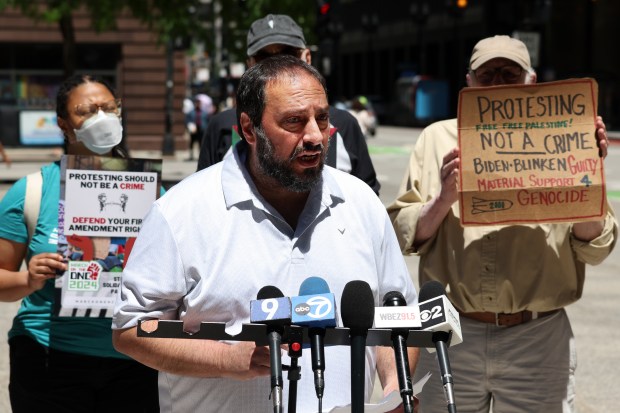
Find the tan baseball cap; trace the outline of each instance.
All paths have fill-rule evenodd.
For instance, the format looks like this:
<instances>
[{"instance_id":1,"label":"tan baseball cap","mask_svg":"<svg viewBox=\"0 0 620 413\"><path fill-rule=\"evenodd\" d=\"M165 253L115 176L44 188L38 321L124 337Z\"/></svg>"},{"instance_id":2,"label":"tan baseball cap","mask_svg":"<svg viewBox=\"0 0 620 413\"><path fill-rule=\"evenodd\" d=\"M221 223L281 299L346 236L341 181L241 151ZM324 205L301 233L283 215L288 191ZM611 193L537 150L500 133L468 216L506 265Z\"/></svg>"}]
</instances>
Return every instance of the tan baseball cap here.
<instances>
[{"instance_id":1,"label":"tan baseball cap","mask_svg":"<svg viewBox=\"0 0 620 413\"><path fill-rule=\"evenodd\" d=\"M496 35L496 36L483 39L478 42L474 47L470 60L470 69L475 70L488 61L497 58L505 58L513 61L518 64L524 69L529 70L531 66L529 53L525 44L520 40L504 35Z\"/></svg>"}]
</instances>

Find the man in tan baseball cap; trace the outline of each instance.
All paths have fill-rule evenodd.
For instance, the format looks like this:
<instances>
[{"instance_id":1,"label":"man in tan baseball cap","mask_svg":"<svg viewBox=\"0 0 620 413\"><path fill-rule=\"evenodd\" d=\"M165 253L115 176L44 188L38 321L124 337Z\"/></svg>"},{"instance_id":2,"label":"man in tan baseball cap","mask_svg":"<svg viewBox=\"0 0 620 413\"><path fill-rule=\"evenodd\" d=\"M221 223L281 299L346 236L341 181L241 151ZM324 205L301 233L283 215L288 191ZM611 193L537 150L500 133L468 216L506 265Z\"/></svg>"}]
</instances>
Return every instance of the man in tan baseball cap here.
<instances>
[{"instance_id":1,"label":"man in tan baseball cap","mask_svg":"<svg viewBox=\"0 0 620 413\"><path fill-rule=\"evenodd\" d=\"M435 123L425 128L417 140L397 198L388 209L403 253L420 255L419 282L438 281L445 287L448 297L459 312L464 342L450 348L450 363L454 380L455 401L459 411L488 413L492 403L493 411L502 413L541 412L574 413L575 342L567 315L563 308L581 297L586 264L598 264L610 254L617 236L617 225L610 207L608 214L600 221L553 224L464 227L459 224L458 183L461 166L456 118ZM498 85L536 83L536 78L526 46L519 40L505 36L494 36L479 41L473 49L466 78L468 86L487 87ZM447 408L441 380L431 377L420 396L420 412L442 412ZM429 371L437 371L437 362L433 354L421 350L414 378L415 382ZM607 154L608 142L604 122L598 117L595 128L596 139L603 157Z\"/></svg>"},{"instance_id":2,"label":"man in tan baseball cap","mask_svg":"<svg viewBox=\"0 0 620 413\"><path fill-rule=\"evenodd\" d=\"M503 84L528 84L536 82L536 74L531 66L529 53L525 44L520 40L504 35L498 35L480 40L474 47L470 60L469 72L466 79L468 86L489 86Z\"/></svg>"}]
</instances>

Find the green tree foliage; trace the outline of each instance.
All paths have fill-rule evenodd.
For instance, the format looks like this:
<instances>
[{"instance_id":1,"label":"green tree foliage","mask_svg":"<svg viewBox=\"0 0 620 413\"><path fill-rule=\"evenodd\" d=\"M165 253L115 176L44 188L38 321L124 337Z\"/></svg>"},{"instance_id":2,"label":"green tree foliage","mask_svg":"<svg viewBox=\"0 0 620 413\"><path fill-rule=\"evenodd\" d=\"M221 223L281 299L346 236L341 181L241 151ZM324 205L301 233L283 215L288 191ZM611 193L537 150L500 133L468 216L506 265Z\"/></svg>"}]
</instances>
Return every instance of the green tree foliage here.
<instances>
[{"instance_id":1,"label":"green tree foliage","mask_svg":"<svg viewBox=\"0 0 620 413\"><path fill-rule=\"evenodd\" d=\"M157 36L161 43L180 37L189 35L204 36L204 29L195 12L200 5L199 0L185 0L181 1L163 0L45 0L38 1L30 0L0 0L0 12L9 6L18 9L25 15L30 17L36 21L44 21L50 23L57 23L63 38L63 55L65 75L71 75L75 70L76 54L75 34L72 13L79 9L86 10L90 16L93 29L98 32L115 30L117 17L126 10L134 17L146 24Z\"/></svg>"},{"instance_id":2,"label":"green tree foliage","mask_svg":"<svg viewBox=\"0 0 620 413\"><path fill-rule=\"evenodd\" d=\"M314 27L316 6L315 0L213 0L206 2L198 0L16 0L0 0L0 12L8 7L13 7L35 20L58 24L63 37L63 46L65 74L70 75L75 71L76 49L72 13L79 9L87 11L91 18L92 28L98 32L115 30L117 17L125 11L144 23L155 33L162 44L180 38L189 38L207 43L208 49L214 50L214 20L217 16L213 13L217 3L220 7L222 46L232 61L245 61L245 57L247 31L253 21L270 13L277 14L288 14L303 28L308 44L315 43Z\"/></svg>"}]
</instances>

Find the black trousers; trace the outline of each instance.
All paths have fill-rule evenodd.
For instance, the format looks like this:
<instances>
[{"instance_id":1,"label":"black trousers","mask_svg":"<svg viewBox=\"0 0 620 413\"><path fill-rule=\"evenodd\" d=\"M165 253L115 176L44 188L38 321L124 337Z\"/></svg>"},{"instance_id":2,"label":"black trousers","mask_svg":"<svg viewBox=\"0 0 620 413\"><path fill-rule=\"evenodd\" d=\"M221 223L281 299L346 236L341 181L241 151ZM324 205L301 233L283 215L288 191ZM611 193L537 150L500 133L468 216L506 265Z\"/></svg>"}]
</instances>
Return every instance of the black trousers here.
<instances>
[{"instance_id":1,"label":"black trousers","mask_svg":"<svg viewBox=\"0 0 620 413\"><path fill-rule=\"evenodd\" d=\"M158 372L133 360L78 355L46 348L25 335L10 338L10 377L9 392L13 413L53 412L82 413L109 413L113 412L150 413L159 412L157 376Z\"/></svg>"}]
</instances>

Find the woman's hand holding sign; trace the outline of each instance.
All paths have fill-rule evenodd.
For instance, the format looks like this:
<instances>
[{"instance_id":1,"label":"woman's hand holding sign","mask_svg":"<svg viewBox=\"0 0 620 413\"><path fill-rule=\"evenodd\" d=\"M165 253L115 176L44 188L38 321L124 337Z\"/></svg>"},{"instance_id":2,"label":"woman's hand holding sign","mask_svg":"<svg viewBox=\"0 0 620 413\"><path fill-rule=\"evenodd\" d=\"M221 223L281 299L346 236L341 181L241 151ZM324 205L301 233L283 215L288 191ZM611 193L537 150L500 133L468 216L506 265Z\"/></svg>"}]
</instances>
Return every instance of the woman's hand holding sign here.
<instances>
[{"instance_id":1,"label":"woman's hand holding sign","mask_svg":"<svg viewBox=\"0 0 620 413\"><path fill-rule=\"evenodd\" d=\"M56 277L56 271L59 270L66 271L67 266L63 261L64 257L62 255L55 253L42 253L34 256L30 259L28 266L28 287L34 291L39 290L44 286L47 280Z\"/></svg>"}]
</instances>

